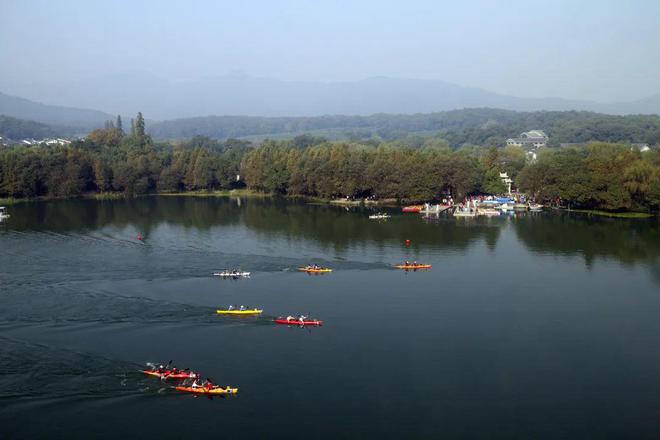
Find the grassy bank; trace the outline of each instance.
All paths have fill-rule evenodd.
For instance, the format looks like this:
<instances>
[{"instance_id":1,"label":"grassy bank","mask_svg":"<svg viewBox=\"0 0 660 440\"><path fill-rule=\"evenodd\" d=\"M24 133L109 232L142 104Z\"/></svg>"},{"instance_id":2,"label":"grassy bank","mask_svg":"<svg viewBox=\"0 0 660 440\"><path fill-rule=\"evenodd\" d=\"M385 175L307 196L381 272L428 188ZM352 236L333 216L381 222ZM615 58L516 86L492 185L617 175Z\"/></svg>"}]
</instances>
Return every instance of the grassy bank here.
<instances>
[{"instance_id":1,"label":"grassy bank","mask_svg":"<svg viewBox=\"0 0 660 440\"><path fill-rule=\"evenodd\" d=\"M0 198L0 206L10 206L15 204L20 203L26 200L26 199L5 198Z\"/></svg>"},{"instance_id":2,"label":"grassy bank","mask_svg":"<svg viewBox=\"0 0 660 440\"><path fill-rule=\"evenodd\" d=\"M271 194L261 192L248 189L236 189L232 190L223 190L209 191L203 190L180 192L163 192L149 195L162 196L196 197L267 197L271 197Z\"/></svg>"},{"instance_id":3,"label":"grassy bank","mask_svg":"<svg viewBox=\"0 0 660 440\"><path fill-rule=\"evenodd\" d=\"M100 193L90 193L82 195L81 198L87 199L98 200L115 200L127 198L125 194L120 192L102 192Z\"/></svg>"},{"instance_id":4,"label":"grassy bank","mask_svg":"<svg viewBox=\"0 0 660 440\"><path fill-rule=\"evenodd\" d=\"M605 217L618 218L627 218L632 219L649 218L656 217L659 215L650 213L640 212L612 212L596 210L587 210L571 209L566 212L572 212L590 215L601 216Z\"/></svg>"}]
</instances>

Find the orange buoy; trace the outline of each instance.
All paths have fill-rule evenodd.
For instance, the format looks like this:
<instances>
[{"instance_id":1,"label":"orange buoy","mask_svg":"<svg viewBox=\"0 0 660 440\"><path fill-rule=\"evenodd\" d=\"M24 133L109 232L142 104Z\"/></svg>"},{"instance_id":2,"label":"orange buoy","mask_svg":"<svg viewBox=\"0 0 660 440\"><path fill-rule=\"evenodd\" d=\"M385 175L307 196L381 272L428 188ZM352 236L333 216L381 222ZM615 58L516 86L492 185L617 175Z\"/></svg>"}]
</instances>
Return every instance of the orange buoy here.
<instances>
[{"instance_id":1,"label":"orange buoy","mask_svg":"<svg viewBox=\"0 0 660 440\"><path fill-rule=\"evenodd\" d=\"M409 239L406 239L405 242L406 246L410 246L411 242Z\"/></svg>"},{"instance_id":2,"label":"orange buoy","mask_svg":"<svg viewBox=\"0 0 660 440\"><path fill-rule=\"evenodd\" d=\"M143 238L141 234L139 233L138 232L137 239L141 241L142 241Z\"/></svg>"}]
</instances>

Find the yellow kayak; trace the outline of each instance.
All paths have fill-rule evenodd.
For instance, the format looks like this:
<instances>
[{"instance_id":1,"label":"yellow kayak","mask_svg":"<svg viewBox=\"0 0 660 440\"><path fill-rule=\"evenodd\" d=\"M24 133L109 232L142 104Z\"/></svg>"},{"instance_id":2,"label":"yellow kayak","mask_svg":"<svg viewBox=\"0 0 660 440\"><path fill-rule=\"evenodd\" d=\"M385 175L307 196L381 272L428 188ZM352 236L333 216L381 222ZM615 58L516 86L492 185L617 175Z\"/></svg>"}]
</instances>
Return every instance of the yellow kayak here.
<instances>
[{"instance_id":1,"label":"yellow kayak","mask_svg":"<svg viewBox=\"0 0 660 440\"><path fill-rule=\"evenodd\" d=\"M234 394L238 393L238 388L229 388L231 387L224 388L220 387L214 388L208 389L210 388L197 387L197 388L181 386L178 386L174 388L180 391L192 393L209 394L209 395L218 394Z\"/></svg>"},{"instance_id":2,"label":"yellow kayak","mask_svg":"<svg viewBox=\"0 0 660 440\"><path fill-rule=\"evenodd\" d=\"M301 271L309 273L327 273L332 272L332 269L326 268L317 268L319 269L311 268L298 268L299 271Z\"/></svg>"},{"instance_id":3,"label":"yellow kayak","mask_svg":"<svg viewBox=\"0 0 660 440\"><path fill-rule=\"evenodd\" d=\"M258 309L240 310L234 309L230 310L224 309L218 309L216 314L227 315L257 315L262 313L263 311L262 309Z\"/></svg>"}]
</instances>

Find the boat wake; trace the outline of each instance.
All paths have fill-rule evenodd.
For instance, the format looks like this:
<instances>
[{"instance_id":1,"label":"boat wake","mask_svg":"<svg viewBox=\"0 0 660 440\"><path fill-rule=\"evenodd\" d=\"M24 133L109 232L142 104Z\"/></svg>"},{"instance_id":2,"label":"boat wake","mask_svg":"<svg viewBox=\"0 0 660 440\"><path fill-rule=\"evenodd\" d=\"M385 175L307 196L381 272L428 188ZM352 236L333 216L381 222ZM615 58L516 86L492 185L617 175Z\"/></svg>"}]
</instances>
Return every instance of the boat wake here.
<instances>
[{"instance_id":1,"label":"boat wake","mask_svg":"<svg viewBox=\"0 0 660 440\"><path fill-rule=\"evenodd\" d=\"M0 400L5 401L5 405L34 404L35 399L42 401L58 399L112 398L163 393L161 389L170 387L157 381L150 381L139 372L139 365L105 358L88 354L36 344L10 338L0 337Z\"/></svg>"}]
</instances>

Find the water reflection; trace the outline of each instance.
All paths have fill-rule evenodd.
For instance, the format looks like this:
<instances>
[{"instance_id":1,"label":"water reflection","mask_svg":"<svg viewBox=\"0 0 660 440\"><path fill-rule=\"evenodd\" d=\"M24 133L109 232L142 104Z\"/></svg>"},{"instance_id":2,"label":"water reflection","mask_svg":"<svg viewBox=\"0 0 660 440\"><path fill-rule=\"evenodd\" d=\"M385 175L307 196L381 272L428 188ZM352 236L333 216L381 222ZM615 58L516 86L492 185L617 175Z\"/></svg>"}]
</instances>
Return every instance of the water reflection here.
<instances>
[{"instance_id":1,"label":"water reflection","mask_svg":"<svg viewBox=\"0 0 660 440\"><path fill-rule=\"evenodd\" d=\"M394 215L390 220L377 222L368 219L369 210L353 209L348 212L340 207L308 204L278 199L245 199L241 202L228 198L154 197L108 201L74 200L21 204L12 208L12 217L5 222L3 229L19 231L42 230L63 233L100 229L109 226L120 228L133 227L148 236L151 230L162 224L170 224L208 232L211 228L243 225L260 237L276 237L289 241L310 240L322 247L340 252L355 246L404 246L405 240L410 240L416 248L432 247L439 250L464 250L481 241L493 252L504 229L512 228L520 242L531 252L564 255L582 255L589 266L597 258L612 258L626 264L641 262L651 265L656 274L660 273L660 229L657 220L638 220L600 218L563 213L526 214L492 218L458 219L444 215L422 219L415 215L402 215L396 210L389 210Z\"/></svg>"},{"instance_id":2,"label":"water reflection","mask_svg":"<svg viewBox=\"0 0 660 440\"><path fill-rule=\"evenodd\" d=\"M621 219L594 217L571 213L550 213L539 216L528 216L522 221L513 222L515 233L520 240L531 252L583 256L587 265L591 265L596 258L613 258L625 264L631 264L644 261L657 268L660 264L660 230L657 220Z\"/></svg>"}]
</instances>

